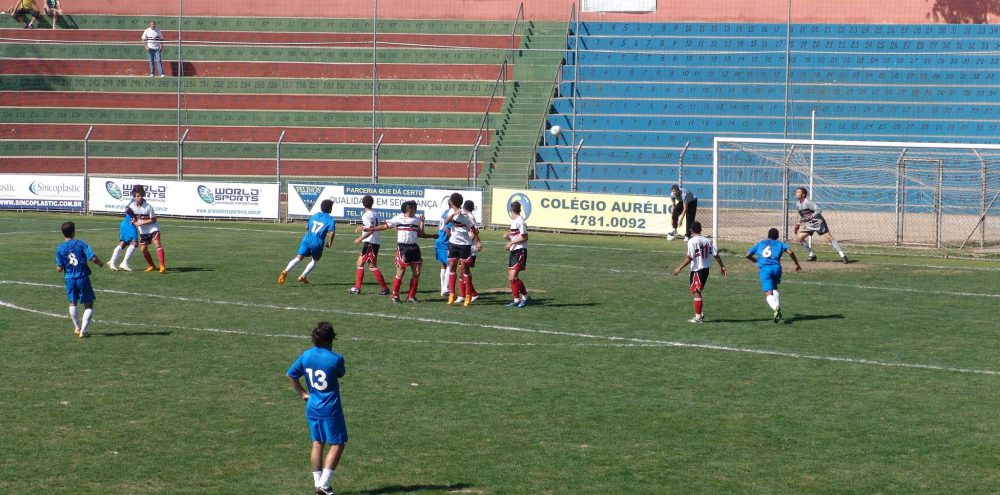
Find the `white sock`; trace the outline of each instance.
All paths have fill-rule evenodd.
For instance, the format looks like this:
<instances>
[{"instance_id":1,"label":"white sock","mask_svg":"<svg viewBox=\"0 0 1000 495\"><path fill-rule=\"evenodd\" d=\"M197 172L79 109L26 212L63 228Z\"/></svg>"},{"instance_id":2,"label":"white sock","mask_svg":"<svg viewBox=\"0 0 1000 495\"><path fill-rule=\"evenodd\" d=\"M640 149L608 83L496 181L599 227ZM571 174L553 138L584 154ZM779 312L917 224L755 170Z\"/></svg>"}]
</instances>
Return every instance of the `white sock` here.
<instances>
[{"instance_id":1,"label":"white sock","mask_svg":"<svg viewBox=\"0 0 1000 495\"><path fill-rule=\"evenodd\" d=\"M775 304L775 309L781 308L780 307L780 295L779 291L776 289L772 291L772 293Z\"/></svg>"},{"instance_id":2,"label":"white sock","mask_svg":"<svg viewBox=\"0 0 1000 495\"><path fill-rule=\"evenodd\" d=\"M305 269L303 271L301 275L303 277L307 276L313 269L314 268L316 264L316 260L312 259L307 265Z\"/></svg>"},{"instance_id":3,"label":"white sock","mask_svg":"<svg viewBox=\"0 0 1000 495\"><path fill-rule=\"evenodd\" d=\"M108 264L113 267L116 265L117 258L121 252L123 247L119 244L120 245L116 245L110 258Z\"/></svg>"},{"instance_id":4,"label":"white sock","mask_svg":"<svg viewBox=\"0 0 1000 495\"><path fill-rule=\"evenodd\" d=\"M90 308L86 308L83 313L81 327L81 331L85 333L91 321L92 317L93 310Z\"/></svg>"},{"instance_id":5,"label":"white sock","mask_svg":"<svg viewBox=\"0 0 1000 495\"><path fill-rule=\"evenodd\" d=\"M447 289L447 268L442 267L440 270L440 284L441 290L439 291L443 294Z\"/></svg>"},{"instance_id":6,"label":"white sock","mask_svg":"<svg viewBox=\"0 0 1000 495\"><path fill-rule=\"evenodd\" d=\"M312 473L314 480L314 487L317 488L321 487L320 480L320 476L321 478L322 471L312 471Z\"/></svg>"},{"instance_id":7,"label":"white sock","mask_svg":"<svg viewBox=\"0 0 1000 495\"><path fill-rule=\"evenodd\" d=\"M75 329L80 330L80 324L78 320L77 306L73 305L74 306L69 306L69 313Z\"/></svg>"},{"instance_id":8,"label":"white sock","mask_svg":"<svg viewBox=\"0 0 1000 495\"><path fill-rule=\"evenodd\" d=\"M131 244L130 243L126 249L124 257L122 261L123 264L128 265L128 262L133 253L135 249L135 245Z\"/></svg>"},{"instance_id":9,"label":"white sock","mask_svg":"<svg viewBox=\"0 0 1000 495\"><path fill-rule=\"evenodd\" d=\"M329 482L333 475L335 470L327 469L323 469L320 478L320 487L329 487Z\"/></svg>"},{"instance_id":10,"label":"white sock","mask_svg":"<svg viewBox=\"0 0 1000 495\"><path fill-rule=\"evenodd\" d=\"M300 259L296 257L291 260L287 265L285 270L283 271L288 272L293 268L299 263Z\"/></svg>"},{"instance_id":11,"label":"white sock","mask_svg":"<svg viewBox=\"0 0 1000 495\"><path fill-rule=\"evenodd\" d=\"M834 249L839 253L840 257L845 257L845 254L840 247L837 241L835 239L830 241Z\"/></svg>"},{"instance_id":12,"label":"white sock","mask_svg":"<svg viewBox=\"0 0 1000 495\"><path fill-rule=\"evenodd\" d=\"M767 303L772 310L776 309L778 307L776 303L775 299L773 295L766 295L765 298Z\"/></svg>"}]
</instances>

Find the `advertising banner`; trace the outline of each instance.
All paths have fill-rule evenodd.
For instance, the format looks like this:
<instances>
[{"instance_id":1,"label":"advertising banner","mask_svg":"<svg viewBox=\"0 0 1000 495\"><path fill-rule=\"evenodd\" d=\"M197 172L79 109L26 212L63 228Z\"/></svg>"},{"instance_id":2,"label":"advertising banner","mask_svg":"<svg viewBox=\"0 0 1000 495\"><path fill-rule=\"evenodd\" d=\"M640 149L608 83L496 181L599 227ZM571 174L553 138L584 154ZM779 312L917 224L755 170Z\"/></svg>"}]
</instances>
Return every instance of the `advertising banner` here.
<instances>
[{"instance_id":1,"label":"advertising banner","mask_svg":"<svg viewBox=\"0 0 1000 495\"><path fill-rule=\"evenodd\" d=\"M380 219L386 220L400 213L400 206L404 201L413 200L417 202L417 214L425 216L428 224L437 224L448 207L448 197L455 192L461 193L465 200L472 200L476 206L473 213L477 223L482 223L482 202L483 194L481 190L446 189L442 188L407 185L373 184L304 184L288 183L288 216L308 217L320 210L320 205L323 200L329 199L333 201L332 217L341 220L360 221L364 210L360 200L367 194L374 198L374 210Z\"/></svg>"},{"instance_id":2,"label":"advertising banner","mask_svg":"<svg viewBox=\"0 0 1000 495\"><path fill-rule=\"evenodd\" d=\"M656 12L656 0L582 0L582 12L612 12L635 13L649 13Z\"/></svg>"},{"instance_id":3,"label":"advertising banner","mask_svg":"<svg viewBox=\"0 0 1000 495\"><path fill-rule=\"evenodd\" d=\"M665 235L672 230L670 222L670 198L661 196L642 196L603 194L595 194L497 188L493 190L492 211L493 224L503 224L509 216L509 204L516 200L522 204L522 214L530 227L612 233L656 235Z\"/></svg>"},{"instance_id":4,"label":"advertising banner","mask_svg":"<svg viewBox=\"0 0 1000 495\"><path fill-rule=\"evenodd\" d=\"M279 184L184 181L97 177L91 176L89 184L89 210L104 212L122 212L131 200L130 192L134 184L144 185L146 192L145 199L152 205L158 215L221 218L275 219L279 217L278 206Z\"/></svg>"},{"instance_id":5,"label":"advertising banner","mask_svg":"<svg viewBox=\"0 0 1000 495\"><path fill-rule=\"evenodd\" d=\"M82 176L62 175L38 175L0 174L0 209L35 210L84 211L84 180Z\"/></svg>"}]
</instances>

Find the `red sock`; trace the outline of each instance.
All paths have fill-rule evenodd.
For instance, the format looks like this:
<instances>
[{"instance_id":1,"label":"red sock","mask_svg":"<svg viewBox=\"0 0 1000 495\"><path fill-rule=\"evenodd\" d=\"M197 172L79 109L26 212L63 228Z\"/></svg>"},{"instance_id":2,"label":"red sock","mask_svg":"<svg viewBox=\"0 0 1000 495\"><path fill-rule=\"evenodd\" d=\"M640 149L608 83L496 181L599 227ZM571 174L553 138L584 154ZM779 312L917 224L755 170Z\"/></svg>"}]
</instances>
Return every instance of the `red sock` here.
<instances>
[{"instance_id":1,"label":"red sock","mask_svg":"<svg viewBox=\"0 0 1000 495\"><path fill-rule=\"evenodd\" d=\"M703 308L703 301L701 295L695 295L693 304L696 315L701 315Z\"/></svg>"},{"instance_id":2,"label":"red sock","mask_svg":"<svg viewBox=\"0 0 1000 495\"><path fill-rule=\"evenodd\" d=\"M410 287L408 295L409 298L415 298L417 291L418 286L419 278L414 276L415 277L411 277L410 283Z\"/></svg>"},{"instance_id":3,"label":"red sock","mask_svg":"<svg viewBox=\"0 0 1000 495\"><path fill-rule=\"evenodd\" d=\"M517 279L520 294L527 296L527 291L525 286L523 280L519 279Z\"/></svg>"},{"instance_id":4,"label":"red sock","mask_svg":"<svg viewBox=\"0 0 1000 495\"><path fill-rule=\"evenodd\" d=\"M450 272L448 280L449 293L451 294L455 294L457 273L453 272Z\"/></svg>"},{"instance_id":5,"label":"red sock","mask_svg":"<svg viewBox=\"0 0 1000 495\"><path fill-rule=\"evenodd\" d=\"M519 299L520 289L520 283L519 279L510 280L510 286L512 294L514 299Z\"/></svg>"},{"instance_id":6,"label":"red sock","mask_svg":"<svg viewBox=\"0 0 1000 495\"><path fill-rule=\"evenodd\" d=\"M356 279L354 287L360 290L361 287L363 282L364 274L364 268L362 267L358 267L357 270L356 275Z\"/></svg>"},{"instance_id":7,"label":"red sock","mask_svg":"<svg viewBox=\"0 0 1000 495\"><path fill-rule=\"evenodd\" d=\"M461 297L471 297L471 293L470 289L471 283L471 277L467 274L463 274L461 286Z\"/></svg>"},{"instance_id":8,"label":"red sock","mask_svg":"<svg viewBox=\"0 0 1000 495\"><path fill-rule=\"evenodd\" d=\"M165 255L164 251L162 247L157 247L156 251L158 260L161 267L164 266L165 262Z\"/></svg>"},{"instance_id":9,"label":"red sock","mask_svg":"<svg viewBox=\"0 0 1000 495\"><path fill-rule=\"evenodd\" d=\"M398 297L400 288L402 282L402 278L395 276L393 282L392 293L393 297Z\"/></svg>"},{"instance_id":10,"label":"red sock","mask_svg":"<svg viewBox=\"0 0 1000 495\"><path fill-rule=\"evenodd\" d=\"M148 266L153 267L155 267L153 260L147 249L142 252L143 256Z\"/></svg>"},{"instance_id":11,"label":"red sock","mask_svg":"<svg viewBox=\"0 0 1000 495\"><path fill-rule=\"evenodd\" d=\"M468 294L473 297L478 295L473 284L473 280L470 272L468 275Z\"/></svg>"},{"instance_id":12,"label":"red sock","mask_svg":"<svg viewBox=\"0 0 1000 495\"><path fill-rule=\"evenodd\" d=\"M384 290L388 290L386 282L381 271L376 267L370 269L380 287ZM360 274L359 277L360 279Z\"/></svg>"}]
</instances>

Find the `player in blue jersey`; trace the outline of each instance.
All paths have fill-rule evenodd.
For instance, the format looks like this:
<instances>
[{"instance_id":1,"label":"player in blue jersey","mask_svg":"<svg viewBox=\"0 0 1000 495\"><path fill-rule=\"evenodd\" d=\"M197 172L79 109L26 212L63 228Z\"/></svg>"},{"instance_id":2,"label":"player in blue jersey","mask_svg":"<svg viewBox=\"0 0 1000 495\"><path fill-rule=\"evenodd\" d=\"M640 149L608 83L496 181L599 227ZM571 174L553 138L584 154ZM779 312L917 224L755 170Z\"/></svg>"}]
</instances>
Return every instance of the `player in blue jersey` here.
<instances>
[{"instance_id":1,"label":"player in blue jersey","mask_svg":"<svg viewBox=\"0 0 1000 495\"><path fill-rule=\"evenodd\" d=\"M438 232L435 241L435 258L441 263L440 274L440 295L445 296L449 295L448 286L448 280L450 273L448 258L448 245L453 223L446 223L445 220L448 216L451 210L445 210L441 216Z\"/></svg>"},{"instance_id":2,"label":"player in blue jersey","mask_svg":"<svg viewBox=\"0 0 1000 495\"><path fill-rule=\"evenodd\" d=\"M120 269L126 271L132 271L128 261L138 245L137 227L132 223L132 219L127 213L123 218L119 225L119 241L114 250L107 264L110 269L114 271ZM120 266L116 266L117 259L123 248L126 251Z\"/></svg>"},{"instance_id":3,"label":"player in blue jersey","mask_svg":"<svg viewBox=\"0 0 1000 495\"><path fill-rule=\"evenodd\" d=\"M288 272L294 267L306 256L311 256L311 260L297 279L300 283L309 284L307 276L313 269L322 256L324 247L331 247L335 236L335 219L330 215L332 211L333 201L328 199L321 202L321 211L311 216L306 225L306 232L300 244L296 257L291 260L279 275L277 283L281 285L285 283ZM329 233L329 240L324 243L327 233Z\"/></svg>"},{"instance_id":4,"label":"player in blue jersey","mask_svg":"<svg viewBox=\"0 0 1000 495\"><path fill-rule=\"evenodd\" d=\"M91 270L87 261L92 261L99 266L105 265L93 252L89 245L85 241L75 239L75 222L66 222L61 225L61 230L65 238L64 242L58 245L55 252L56 271L64 273L66 291L69 303L69 313L74 325L74 333L82 338L88 336L88 328L92 318L95 296L90 279ZM85 309L82 315L82 321L78 320L77 304L83 303Z\"/></svg>"},{"instance_id":5,"label":"player in blue jersey","mask_svg":"<svg viewBox=\"0 0 1000 495\"><path fill-rule=\"evenodd\" d=\"M296 392L306 403L305 414L312 441L310 460L316 494L330 495L334 493L329 484L342 455L348 436L339 389L339 379L345 375L345 361L343 356L332 350L332 343L337 337L330 322L320 321L312 332L313 347L303 352L288 369L286 374ZM306 376L306 388L302 386L299 379ZM326 446L330 446L324 458L323 450Z\"/></svg>"},{"instance_id":6,"label":"player in blue jersey","mask_svg":"<svg viewBox=\"0 0 1000 495\"><path fill-rule=\"evenodd\" d=\"M761 286L765 294L766 301L773 311L773 320L776 324L782 317L780 306L780 297L778 286L781 280L782 270L780 260L783 253L787 252L795 264L795 271L800 272L802 268L795 255L787 244L778 240L780 232L775 227L768 230L768 238L760 241L748 250L746 258L756 263L758 267Z\"/></svg>"}]
</instances>

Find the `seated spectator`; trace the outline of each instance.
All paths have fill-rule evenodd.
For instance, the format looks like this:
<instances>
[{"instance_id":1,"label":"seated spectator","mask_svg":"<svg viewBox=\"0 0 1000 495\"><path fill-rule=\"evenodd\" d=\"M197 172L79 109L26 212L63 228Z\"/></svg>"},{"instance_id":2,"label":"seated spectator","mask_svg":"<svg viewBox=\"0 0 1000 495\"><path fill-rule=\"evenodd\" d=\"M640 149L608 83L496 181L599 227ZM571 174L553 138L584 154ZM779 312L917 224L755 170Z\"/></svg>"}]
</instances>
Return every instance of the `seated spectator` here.
<instances>
[{"instance_id":1,"label":"seated spectator","mask_svg":"<svg viewBox=\"0 0 1000 495\"><path fill-rule=\"evenodd\" d=\"M63 14L60 0L45 0L44 13L51 18L51 25L52 29L56 29L59 16Z\"/></svg>"},{"instance_id":2,"label":"seated spectator","mask_svg":"<svg viewBox=\"0 0 1000 495\"><path fill-rule=\"evenodd\" d=\"M34 28L34 24L41 16L36 4L36 0L16 0L11 10L12 17L19 22L24 22L25 23L23 27L27 29ZM23 21L20 18L23 18Z\"/></svg>"}]
</instances>

